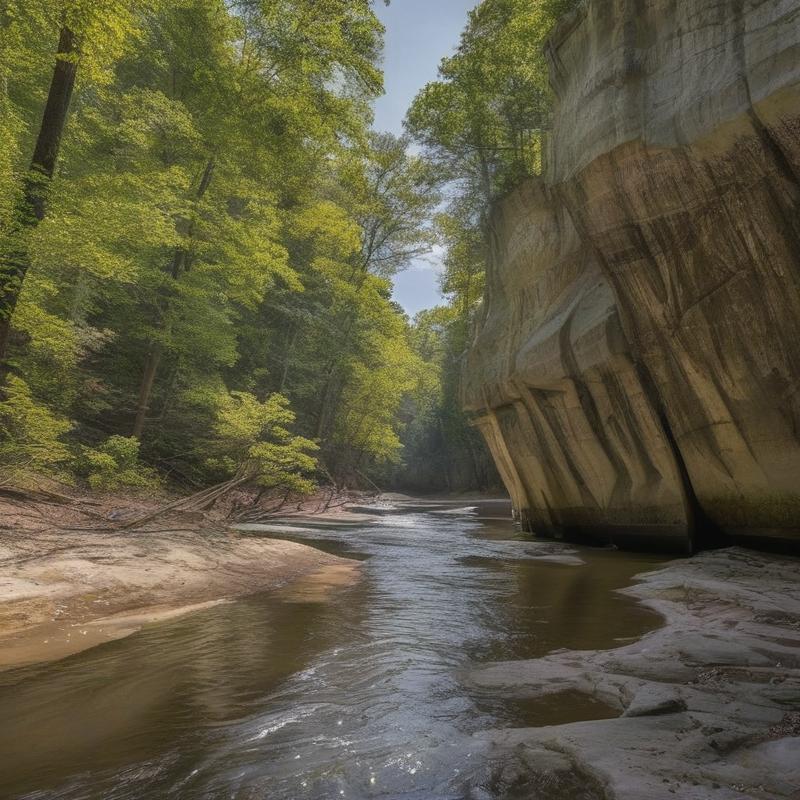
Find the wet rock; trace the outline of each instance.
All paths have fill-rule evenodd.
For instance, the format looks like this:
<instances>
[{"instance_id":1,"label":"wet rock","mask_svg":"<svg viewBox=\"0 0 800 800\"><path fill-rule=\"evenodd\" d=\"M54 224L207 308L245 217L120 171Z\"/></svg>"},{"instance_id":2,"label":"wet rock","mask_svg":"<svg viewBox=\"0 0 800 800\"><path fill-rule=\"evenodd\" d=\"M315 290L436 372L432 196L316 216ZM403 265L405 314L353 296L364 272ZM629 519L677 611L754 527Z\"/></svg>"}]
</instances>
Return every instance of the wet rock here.
<instances>
[{"instance_id":1,"label":"wet rock","mask_svg":"<svg viewBox=\"0 0 800 800\"><path fill-rule=\"evenodd\" d=\"M538 698L568 691L579 691L628 710L619 718L485 733L498 755L505 751L518 758L522 746L531 754L531 770L535 772L536 753L548 750L571 760L575 769L592 778L608 800L664 799L725 800L795 798L800 781L800 741L797 711L800 707L800 669L789 665L800 653L800 636L793 622L800 609L800 559L770 557L735 548L702 554L639 577L640 583L625 591L663 614L666 625L635 643L609 651L561 651L537 660L490 664L475 670L471 676L476 692L512 692ZM719 644L725 640L731 645L723 651Z\"/></svg>"},{"instance_id":2,"label":"wet rock","mask_svg":"<svg viewBox=\"0 0 800 800\"><path fill-rule=\"evenodd\" d=\"M650 685L642 688L636 693L633 700L626 710L624 716L631 717L657 716L658 715L680 713L688 709L685 700L677 693L673 687L666 687Z\"/></svg>"},{"instance_id":3,"label":"wet rock","mask_svg":"<svg viewBox=\"0 0 800 800\"><path fill-rule=\"evenodd\" d=\"M589 534L623 543L632 538L663 539L676 549L690 548L699 513L726 533L800 538L800 391L800 6L791 0L645 0L586 0L555 34L548 49L557 104L543 179L526 182L497 206L492 219L493 242L484 306L464 372L464 403L484 435L523 522L541 534Z\"/></svg>"},{"instance_id":4,"label":"wet rock","mask_svg":"<svg viewBox=\"0 0 800 800\"><path fill-rule=\"evenodd\" d=\"M606 800L606 794L601 784L591 775L587 773L567 755L546 746L521 744L511 753L497 758L490 764L489 773L482 786L472 788L468 796L472 800L557 800L561 798L572 800Z\"/></svg>"}]
</instances>

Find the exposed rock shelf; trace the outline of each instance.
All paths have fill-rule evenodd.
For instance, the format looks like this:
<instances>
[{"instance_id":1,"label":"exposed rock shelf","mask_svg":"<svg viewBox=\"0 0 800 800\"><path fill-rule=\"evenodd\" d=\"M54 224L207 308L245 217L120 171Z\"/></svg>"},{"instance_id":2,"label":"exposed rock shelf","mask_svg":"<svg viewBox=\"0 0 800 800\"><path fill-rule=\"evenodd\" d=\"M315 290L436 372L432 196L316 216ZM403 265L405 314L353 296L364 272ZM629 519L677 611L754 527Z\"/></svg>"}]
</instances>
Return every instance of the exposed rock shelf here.
<instances>
[{"instance_id":1,"label":"exposed rock shelf","mask_svg":"<svg viewBox=\"0 0 800 800\"><path fill-rule=\"evenodd\" d=\"M690 548L700 519L730 534L800 537L800 65L800 6L793 0L612 0L589 0L559 26L548 49L557 100L544 175L521 186L497 205L492 218L493 248L484 307L465 369L464 401L486 439L520 516L535 531L554 534L587 533L609 538L664 536L678 549Z\"/></svg>"},{"instance_id":2,"label":"exposed rock shelf","mask_svg":"<svg viewBox=\"0 0 800 800\"><path fill-rule=\"evenodd\" d=\"M500 663L476 669L471 677L478 688L529 699L578 691L618 708L620 718L488 733L484 736L495 746L498 761L512 753L515 760L507 769L511 781L519 774L533 786L551 787L574 773L586 776L603 790L586 795L621 800L796 798L800 777L800 663L797 656L800 639L800 563L795 559L781 560L734 548L672 563L665 568L639 577L640 583L626 591L665 616L666 625L633 644L607 651L561 651L534 661Z\"/></svg>"}]
</instances>

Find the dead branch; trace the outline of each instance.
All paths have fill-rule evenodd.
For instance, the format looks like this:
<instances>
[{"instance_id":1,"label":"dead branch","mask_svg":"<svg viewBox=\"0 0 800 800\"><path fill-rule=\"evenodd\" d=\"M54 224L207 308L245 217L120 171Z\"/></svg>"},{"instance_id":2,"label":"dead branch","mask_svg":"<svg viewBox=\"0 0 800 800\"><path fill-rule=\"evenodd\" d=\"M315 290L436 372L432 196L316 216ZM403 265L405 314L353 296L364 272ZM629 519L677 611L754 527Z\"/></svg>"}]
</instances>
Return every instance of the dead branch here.
<instances>
[{"instance_id":1,"label":"dead branch","mask_svg":"<svg viewBox=\"0 0 800 800\"><path fill-rule=\"evenodd\" d=\"M171 511L181 512L202 511L206 510L227 493L251 480L250 474L245 474L208 488L187 497L181 498L151 511L141 516L114 526L117 529L121 530L141 527L145 523Z\"/></svg>"}]
</instances>

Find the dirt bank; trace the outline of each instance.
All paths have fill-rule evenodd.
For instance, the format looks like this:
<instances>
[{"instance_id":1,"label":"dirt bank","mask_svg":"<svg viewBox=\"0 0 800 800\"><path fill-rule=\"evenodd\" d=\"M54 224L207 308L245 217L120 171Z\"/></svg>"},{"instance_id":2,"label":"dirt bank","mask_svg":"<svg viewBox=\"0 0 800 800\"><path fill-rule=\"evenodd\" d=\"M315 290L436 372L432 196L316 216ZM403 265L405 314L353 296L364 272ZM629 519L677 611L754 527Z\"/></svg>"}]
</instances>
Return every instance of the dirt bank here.
<instances>
[{"instance_id":1,"label":"dirt bank","mask_svg":"<svg viewBox=\"0 0 800 800\"><path fill-rule=\"evenodd\" d=\"M143 529L121 530L103 528L100 520L140 513L148 505L119 498L107 498L90 504L0 504L4 530L0 536L0 669L33 662L60 658L134 632L147 624L255 592L278 588L303 578L319 591L358 579L358 564L295 543L257 538L233 531L201 515L177 515L155 521Z\"/></svg>"},{"instance_id":2,"label":"dirt bank","mask_svg":"<svg viewBox=\"0 0 800 800\"><path fill-rule=\"evenodd\" d=\"M495 664L476 670L470 677L480 689L514 697L557 699L558 693L579 691L618 708L620 718L485 734L503 766L502 782L510 786L521 783L554 786L579 772L596 791L585 796L613 800L709 800L800 798L800 559L770 557L734 547L669 564L666 568L640 577L640 583L627 591L665 616L666 625L628 646L609 651L562 651L538 660Z\"/></svg>"}]
</instances>

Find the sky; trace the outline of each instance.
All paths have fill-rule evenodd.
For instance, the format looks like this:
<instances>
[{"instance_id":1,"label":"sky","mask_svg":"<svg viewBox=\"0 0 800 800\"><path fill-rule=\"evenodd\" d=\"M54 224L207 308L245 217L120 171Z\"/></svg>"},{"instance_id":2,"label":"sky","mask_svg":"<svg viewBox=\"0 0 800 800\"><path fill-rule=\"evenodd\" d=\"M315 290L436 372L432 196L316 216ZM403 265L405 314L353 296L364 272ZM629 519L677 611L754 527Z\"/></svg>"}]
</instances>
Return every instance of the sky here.
<instances>
[{"instance_id":1,"label":"sky","mask_svg":"<svg viewBox=\"0 0 800 800\"><path fill-rule=\"evenodd\" d=\"M477 0L393 0L387 8L380 2L376 3L377 13L386 28L384 69L386 94L377 101L375 109L375 128L401 135L403 118L414 97L423 86L436 78L439 63L444 56L451 54L457 45L469 11L477 4ZM417 261L406 271L395 277L394 299L412 316L418 311L441 303L437 280L441 252L435 252L425 259Z\"/></svg>"}]
</instances>

